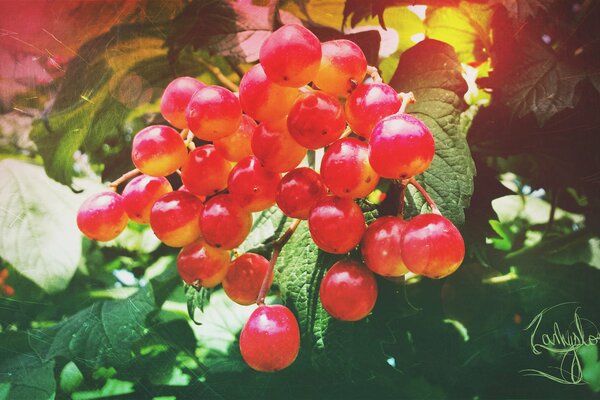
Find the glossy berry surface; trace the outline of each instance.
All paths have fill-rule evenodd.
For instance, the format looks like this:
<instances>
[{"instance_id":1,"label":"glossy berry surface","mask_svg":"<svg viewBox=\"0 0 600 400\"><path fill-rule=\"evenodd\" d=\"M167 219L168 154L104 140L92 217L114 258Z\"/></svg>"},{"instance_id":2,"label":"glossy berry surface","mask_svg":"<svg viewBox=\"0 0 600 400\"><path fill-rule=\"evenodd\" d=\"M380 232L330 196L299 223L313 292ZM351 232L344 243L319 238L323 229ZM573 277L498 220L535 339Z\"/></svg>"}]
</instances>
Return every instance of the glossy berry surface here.
<instances>
[{"instance_id":1,"label":"glossy berry surface","mask_svg":"<svg viewBox=\"0 0 600 400\"><path fill-rule=\"evenodd\" d=\"M125 228L128 221L128 217L123 202L122 196L116 193L107 191L95 194L86 199L79 208L77 215L77 223L78 227L83 234L90 239L100 241L108 241L116 238Z\"/></svg>"},{"instance_id":2,"label":"glossy berry surface","mask_svg":"<svg viewBox=\"0 0 600 400\"><path fill-rule=\"evenodd\" d=\"M182 279L188 284L196 284L206 288L210 288L215 286L222 282L227 272L230 260L230 256L228 251L215 248L209 245L201 239L184 247L180 252L177 258L177 270Z\"/></svg>"},{"instance_id":3,"label":"glossy berry surface","mask_svg":"<svg viewBox=\"0 0 600 400\"><path fill-rule=\"evenodd\" d=\"M252 155L251 140L252 136L257 125L253 119L246 115L242 115L240 126L236 132L224 138L215 140L213 143L218 152L226 159L229 161L235 162L239 161L243 158Z\"/></svg>"},{"instance_id":4,"label":"glossy berry surface","mask_svg":"<svg viewBox=\"0 0 600 400\"><path fill-rule=\"evenodd\" d=\"M340 137L346 127L346 123L344 117L343 107L337 99L331 96L321 92L305 93L298 97L288 116L287 122L289 131L292 137L301 145L309 149L317 149L328 145Z\"/></svg>"},{"instance_id":5,"label":"glossy berry surface","mask_svg":"<svg viewBox=\"0 0 600 400\"><path fill-rule=\"evenodd\" d=\"M382 83L370 83L357 86L347 100L345 107L345 113L348 123L353 131L357 134L368 139L371 135L372 130L381 119L397 112L400 108L402 102L398 97L398 93L389 85Z\"/></svg>"},{"instance_id":6,"label":"glossy berry surface","mask_svg":"<svg viewBox=\"0 0 600 400\"><path fill-rule=\"evenodd\" d=\"M242 112L239 100L232 92L225 88L213 85L198 90L191 99L186 110L186 118L189 128L197 138L210 141L222 138L232 134L237 131L240 125Z\"/></svg>"},{"instance_id":7,"label":"glossy berry surface","mask_svg":"<svg viewBox=\"0 0 600 400\"><path fill-rule=\"evenodd\" d=\"M383 177L394 179L406 179L420 174L426 170L432 162L435 152L435 146L433 137L428 127L416 117L408 114L400 114L387 117L379 122L373 130L370 141L369 160L373 168Z\"/></svg>"},{"instance_id":8,"label":"glossy berry surface","mask_svg":"<svg viewBox=\"0 0 600 400\"><path fill-rule=\"evenodd\" d=\"M268 79L261 64L257 64L244 74L240 82L239 90L239 94L241 106L244 112L253 118L261 122L274 121L282 118L287 115L299 93L298 89L278 85Z\"/></svg>"},{"instance_id":9,"label":"glossy berry surface","mask_svg":"<svg viewBox=\"0 0 600 400\"><path fill-rule=\"evenodd\" d=\"M322 279L319 292L321 302L325 310L332 316L337 319L345 321L356 321L364 318L370 313L376 303L377 295L377 283L373 274L370 270L360 263L353 260L343 260L335 263L327 272Z\"/></svg>"},{"instance_id":10,"label":"glossy berry surface","mask_svg":"<svg viewBox=\"0 0 600 400\"><path fill-rule=\"evenodd\" d=\"M318 247L327 252L337 254L341 254L346 253L353 249L360 241L365 230L365 222L363 214L360 208L352 199L333 196L326 196L319 199L310 212L308 221L310 233L313 240Z\"/></svg>"},{"instance_id":11,"label":"glossy berry surface","mask_svg":"<svg viewBox=\"0 0 600 400\"><path fill-rule=\"evenodd\" d=\"M289 132L287 126L286 117L278 120L270 122L263 122L256 128L252 137L251 144L254 155L258 158L265 167L276 172L287 172L297 167L307 154L306 148L297 143L292 137Z\"/></svg>"},{"instance_id":12,"label":"glossy berry surface","mask_svg":"<svg viewBox=\"0 0 600 400\"><path fill-rule=\"evenodd\" d=\"M450 220L440 215L434 214L423 214L415 217L407 223L401 239L402 257L408 269L413 272L432 278L442 278L454 272L462 263L465 253L464 241L460 233Z\"/></svg>"},{"instance_id":13,"label":"glossy berry surface","mask_svg":"<svg viewBox=\"0 0 600 400\"><path fill-rule=\"evenodd\" d=\"M276 200L277 204L283 213L289 217L296 218L304 220L308 219L309 213L311 209L321 197L326 196L327 190L320 175L310 168L302 167L293 170L286 174L281 180L278 186Z\"/></svg>"},{"instance_id":14,"label":"glossy berry surface","mask_svg":"<svg viewBox=\"0 0 600 400\"><path fill-rule=\"evenodd\" d=\"M160 107L160 111L163 117L173 126L180 129L187 128L187 122L185 116L185 111L190 100L196 91L206 86L205 84L194 78L185 76L174 79L166 88L161 98Z\"/></svg>"},{"instance_id":15,"label":"glossy berry surface","mask_svg":"<svg viewBox=\"0 0 600 400\"><path fill-rule=\"evenodd\" d=\"M250 231L252 224L252 218L251 214L243 209L231 195L226 194L224 195L218 195L206 202L200 220L200 225L203 237L207 243L215 247L223 249L232 249L238 246L243 242Z\"/></svg>"},{"instance_id":16,"label":"glossy berry surface","mask_svg":"<svg viewBox=\"0 0 600 400\"><path fill-rule=\"evenodd\" d=\"M197 195L205 196L214 194L223 189L227 186L227 180L231 169L231 165L216 149L214 145L205 145L197 148L190 152L181 169L181 179L188 191Z\"/></svg>"},{"instance_id":17,"label":"glossy berry surface","mask_svg":"<svg viewBox=\"0 0 600 400\"><path fill-rule=\"evenodd\" d=\"M409 272L403 261L401 247L401 237L407 222L401 218L393 216L385 216L379 218L369 225L366 230L361 243L361 252L366 265L370 270L380 275L385 276L399 277Z\"/></svg>"},{"instance_id":18,"label":"glossy berry surface","mask_svg":"<svg viewBox=\"0 0 600 400\"><path fill-rule=\"evenodd\" d=\"M154 177L146 175L140 175L129 181L123 190L122 194L124 207L130 219L141 224L147 224L150 220L150 215L152 207L158 198L167 193L172 191L171 185L167 179L163 177Z\"/></svg>"},{"instance_id":19,"label":"glossy berry surface","mask_svg":"<svg viewBox=\"0 0 600 400\"><path fill-rule=\"evenodd\" d=\"M343 138L333 143L325 152L322 160L320 169L324 182L333 194L341 197L358 198L368 196L376 187L379 181L379 176L373 169L368 161L369 147L367 143L354 138Z\"/></svg>"},{"instance_id":20,"label":"glossy berry surface","mask_svg":"<svg viewBox=\"0 0 600 400\"><path fill-rule=\"evenodd\" d=\"M288 24L278 29L265 40L260 49L259 56L260 62L268 78L275 83L279 85L298 88L307 84L315 78L320 66L322 53L319 39L311 32L303 26L295 24Z\"/></svg>"},{"instance_id":21,"label":"glossy berry surface","mask_svg":"<svg viewBox=\"0 0 600 400\"><path fill-rule=\"evenodd\" d=\"M187 156L187 150L183 140L178 132L172 128L162 125L153 125L145 128L138 132L135 136L132 143L132 160L135 166L144 174L154 176L165 176L174 173L183 163Z\"/></svg>"},{"instance_id":22,"label":"glossy berry surface","mask_svg":"<svg viewBox=\"0 0 600 400\"><path fill-rule=\"evenodd\" d=\"M280 174L269 170L264 167L257 158L252 155L241 160L232 170L229 176L228 183L229 192L244 209L251 212L264 210L275 204L276 191L281 177Z\"/></svg>"},{"instance_id":23,"label":"glossy berry surface","mask_svg":"<svg viewBox=\"0 0 600 400\"><path fill-rule=\"evenodd\" d=\"M178 190L166 194L159 198L154 204L151 210L150 221L150 226L158 238L167 245L173 247L182 247L191 243L198 239L201 235L199 223L199 219L203 208L202 202L193 194L183 191Z\"/></svg>"},{"instance_id":24,"label":"glossy berry surface","mask_svg":"<svg viewBox=\"0 0 600 400\"><path fill-rule=\"evenodd\" d=\"M240 348L241 354L246 363L254 370L265 372L274 372L285 368L292 364L298 355L300 344L300 335L298 323L292 312L286 307L282 305L261 305L251 315L242 330L240 337Z\"/></svg>"},{"instance_id":25,"label":"glossy berry surface","mask_svg":"<svg viewBox=\"0 0 600 400\"><path fill-rule=\"evenodd\" d=\"M350 40L342 39L322 42L322 56L320 68L313 82L324 92L337 97L347 97L358 84L362 83L366 73L367 67L367 61L363 52L359 46Z\"/></svg>"},{"instance_id":26,"label":"glossy berry surface","mask_svg":"<svg viewBox=\"0 0 600 400\"><path fill-rule=\"evenodd\" d=\"M228 297L235 302L242 305L249 305L256 302L263 281L269 269L270 262L264 257L260 255L252 253L245 253L236 258L230 265L223 281L223 288ZM271 275L269 287L274 279Z\"/></svg>"}]
</instances>

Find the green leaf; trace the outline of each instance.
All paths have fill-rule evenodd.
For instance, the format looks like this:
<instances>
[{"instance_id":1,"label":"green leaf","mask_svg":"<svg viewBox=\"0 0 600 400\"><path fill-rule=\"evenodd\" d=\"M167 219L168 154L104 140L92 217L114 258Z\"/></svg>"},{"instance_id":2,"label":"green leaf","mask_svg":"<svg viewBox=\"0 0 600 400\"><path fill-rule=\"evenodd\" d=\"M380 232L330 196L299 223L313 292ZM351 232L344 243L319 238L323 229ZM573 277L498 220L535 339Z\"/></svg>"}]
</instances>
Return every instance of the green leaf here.
<instances>
[{"instance_id":1,"label":"green leaf","mask_svg":"<svg viewBox=\"0 0 600 400\"><path fill-rule=\"evenodd\" d=\"M188 314L191 320L197 325L201 325L201 323L197 321L195 317L197 309L202 313L204 309L208 304L213 290L209 288L196 288L191 285L185 285L185 296L187 300L187 308Z\"/></svg>"},{"instance_id":2,"label":"green leaf","mask_svg":"<svg viewBox=\"0 0 600 400\"><path fill-rule=\"evenodd\" d=\"M128 299L98 302L52 327L30 331L30 345L43 361L47 361L57 357L63 357L70 360L77 359L87 366L93 368L104 366L123 366L135 357L134 351L136 343L147 333L146 320L149 314L155 310L153 288L149 285L140 289Z\"/></svg>"},{"instance_id":3,"label":"green leaf","mask_svg":"<svg viewBox=\"0 0 600 400\"><path fill-rule=\"evenodd\" d=\"M469 204L473 189L473 178L475 174L475 166L465 137L466 132L461 131L460 117L466 106L463 96L467 88L466 84L461 74L462 69L455 53L451 46L440 41L427 39L403 53L394 77L390 83L396 90L405 92L412 91L416 98L416 102L408 107L407 111L422 120L430 129L434 137L436 146L436 154L429 169L417 178L437 204L443 214L457 224L464 223L464 210ZM423 199L411 185L407 194L408 214L425 212L427 206Z\"/></svg>"},{"instance_id":4,"label":"green leaf","mask_svg":"<svg viewBox=\"0 0 600 400\"><path fill-rule=\"evenodd\" d=\"M45 361L41 360L35 354L23 354L18 356L4 360L0 365L0 397L8 399L54 399L56 390L56 384L54 376L54 360ZM2 397L3 391L6 393L6 397Z\"/></svg>"},{"instance_id":5,"label":"green leaf","mask_svg":"<svg viewBox=\"0 0 600 400\"><path fill-rule=\"evenodd\" d=\"M76 225L76 214L80 204L85 198L81 195L76 195L66 187L48 178L41 167L17 160L6 159L0 162L0 237L0 256L8 262L21 274L28 278L49 294L63 290L69 283L77 267L81 254L81 236ZM82 180L80 184L90 185Z\"/></svg>"},{"instance_id":6,"label":"green leaf","mask_svg":"<svg viewBox=\"0 0 600 400\"><path fill-rule=\"evenodd\" d=\"M68 362L61 372L60 377L60 386L61 390L67 393L71 393L75 391L82 383L84 378L81 372L77 366L73 361Z\"/></svg>"},{"instance_id":7,"label":"green leaf","mask_svg":"<svg viewBox=\"0 0 600 400\"><path fill-rule=\"evenodd\" d=\"M237 250L244 253L247 252L252 251L256 252L260 250L265 251L269 241L276 240L284 230L290 223L285 215L276 205L258 214L256 213L251 231L245 240L243 244L239 246Z\"/></svg>"}]
</instances>

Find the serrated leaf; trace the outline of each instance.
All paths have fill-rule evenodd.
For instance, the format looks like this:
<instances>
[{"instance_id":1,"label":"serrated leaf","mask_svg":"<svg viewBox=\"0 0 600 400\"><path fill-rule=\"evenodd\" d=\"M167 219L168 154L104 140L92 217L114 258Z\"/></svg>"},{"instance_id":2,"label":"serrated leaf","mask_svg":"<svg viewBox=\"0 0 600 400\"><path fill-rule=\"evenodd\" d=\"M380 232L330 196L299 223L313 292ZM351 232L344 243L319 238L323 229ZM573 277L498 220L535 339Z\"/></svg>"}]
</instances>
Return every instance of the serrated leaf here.
<instances>
[{"instance_id":1,"label":"serrated leaf","mask_svg":"<svg viewBox=\"0 0 600 400\"><path fill-rule=\"evenodd\" d=\"M443 214L457 224L464 223L464 210L469 204L474 189L473 182L475 167L466 139L466 132L461 131L460 115L467 108L463 96L467 88L461 73L462 69L455 53L451 46L440 41L428 39L421 42L403 53L394 77L390 83L397 91L413 91L417 102L407 107L407 112L419 118L430 128L435 140L436 154L429 169L417 178L437 204ZM408 214L426 212L426 205L423 199L411 185L407 194Z\"/></svg>"},{"instance_id":2,"label":"serrated leaf","mask_svg":"<svg viewBox=\"0 0 600 400\"><path fill-rule=\"evenodd\" d=\"M204 312L204 308L209 304L211 295L213 290L210 288L196 288L191 285L185 285L185 294L188 314L193 323L197 325L201 325L201 322L198 322L195 317L197 309L200 313Z\"/></svg>"},{"instance_id":3,"label":"serrated leaf","mask_svg":"<svg viewBox=\"0 0 600 400\"><path fill-rule=\"evenodd\" d=\"M265 250L266 244L270 241L276 240L279 236L289 224L289 220L277 206L274 206L258 214L254 214L254 219L251 231L242 244L236 249L240 252L244 253L253 250Z\"/></svg>"},{"instance_id":4,"label":"serrated leaf","mask_svg":"<svg viewBox=\"0 0 600 400\"><path fill-rule=\"evenodd\" d=\"M506 9L510 17L518 23L522 23L530 17L532 17L542 10L547 10L550 5L555 1L553 0L493 0L490 4L502 4Z\"/></svg>"},{"instance_id":5,"label":"serrated leaf","mask_svg":"<svg viewBox=\"0 0 600 400\"><path fill-rule=\"evenodd\" d=\"M43 361L33 354L24 354L4 360L0 365L0 398L13 399L54 399L56 390L56 382L54 376L54 360ZM3 393L7 397L2 397Z\"/></svg>"},{"instance_id":6,"label":"serrated leaf","mask_svg":"<svg viewBox=\"0 0 600 400\"><path fill-rule=\"evenodd\" d=\"M85 195L76 195L66 187L48 178L41 167L21 161L7 159L0 162L0 247L0 256L8 262L20 273L32 281L48 293L54 293L64 289L71 279L77 267L81 254L81 236L76 225L76 213Z\"/></svg>"},{"instance_id":7,"label":"serrated leaf","mask_svg":"<svg viewBox=\"0 0 600 400\"><path fill-rule=\"evenodd\" d=\"M117 367L125 365L135 357L135 344L147 333L146 320L149 314L156 309L152 287L149 285L140 289L133 295L127 299L98 302L61 322L51 327L43 329L37 329L30 331L30 345L41 359L46 361L58 357L81 360L83 364L91 368L96 368L107 365Z\"/></svg>"}]
</instances>

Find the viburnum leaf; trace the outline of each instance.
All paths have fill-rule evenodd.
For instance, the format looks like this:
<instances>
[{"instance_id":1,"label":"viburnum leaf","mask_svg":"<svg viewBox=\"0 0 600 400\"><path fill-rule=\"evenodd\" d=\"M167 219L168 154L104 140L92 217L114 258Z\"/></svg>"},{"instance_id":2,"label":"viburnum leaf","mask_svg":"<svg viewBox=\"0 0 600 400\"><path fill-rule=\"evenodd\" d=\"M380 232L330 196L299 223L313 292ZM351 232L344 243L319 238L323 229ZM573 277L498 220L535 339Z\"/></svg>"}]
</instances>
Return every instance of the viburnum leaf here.
<instances>
[{"instance_id":1,"label":"viburnum leaf","mask_svg":"<svg viewBox=\"0 0 600 400\"><path fill-rule=\"evenodd\" d=\"M262 252L259 250L267 250L268 243L277 239L284 230L290 223L288 219L276 205L258 214L253 214L255 215L251 231L242 244L237 249L239 252L244 253L249 251Z\"/></svg>"},{"instance_id":2,"label":"viburnum leaf","mask_svg":"<svg viewBox=\"0 0 600 400\"><path fill-rule=\"evenodd\" d=\"M98 302L57 324L48 328L30 330L30 345L41 359L45 361L51 360L56 357L63 357L71 360L75 359L92 368L96 368L107 365L117 367L125 365L135 357L135 345L148 331L146 320L150 313L156 309L152 287L149 283L127 299Z\"/></svg>"},{"instance_id":3,"label":"viburnum leaf","mask_svg":"<svg viewBox=\"0 0 600 400\"><path fill-rule=\"evenodd\" d=\"M526 20L530 17L534 17L540 10L547 10L548 8L555 0L493 0L490 4L500 4L505 7L510 17L520 23Z\"/></svg>"},{"instance_id":4,"label":"viburnum leaf","mask_svg":"<svg viewBox=\"0 0 600 400\"><path fill-rule=\"evenodd\" d=\"M436 40L426 39L403 53L394 77L390 83L396 90L405 92L412 91L417 101L407 107L407 112L419 118L430 128L435 140L436 154L429 169L417 178L435 201L443 214L457 224L464 223L464 210L469 204L473 189L473 178L475 174L475 166L466 139L466 133L461 130L460 115L467 108L463 97L467 87L461 73L462 69L455 53L450 45ZM407 202L409 214L425 212L427 206L422 196L416 193L411 185Z\"/></svg>"},{"instance_id":5,"label":"viburnum leaf","mask_svg":"<svg viewBox=\"0 0 600 400\"><path fill-rule=\"evenodd\" d=\"M46 361L42 361L34 354L26 353L0 361L0 398L5 399L55 399L56 383L54 376L54 368L55 364L54 360Z\"/></svg>"}]
</instances>

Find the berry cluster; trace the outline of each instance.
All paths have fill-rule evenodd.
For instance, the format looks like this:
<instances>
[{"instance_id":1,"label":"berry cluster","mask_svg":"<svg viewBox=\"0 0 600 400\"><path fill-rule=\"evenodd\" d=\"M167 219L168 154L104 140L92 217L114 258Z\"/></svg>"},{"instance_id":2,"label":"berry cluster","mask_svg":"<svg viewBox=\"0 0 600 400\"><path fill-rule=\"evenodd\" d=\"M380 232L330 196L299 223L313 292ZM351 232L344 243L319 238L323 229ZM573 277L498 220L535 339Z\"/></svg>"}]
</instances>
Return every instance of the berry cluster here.
<instances>
[{"instance_id":1,"label":"berry cluster","mask_svg":"<svg viewBox=\"0 0 600 400\"><path fill-rule=\"evenodd\" d=\"M264 298L272 282L274 265L280 250L301 220L307 220L312 239L319 248L329 253L346 254L360 245L364 263L348 259L337 262L325 275L319 288L322 305L334 318L353 322L369 315L377 299L377 284L374 274L398 278L409 271L436 279L445 276L457 269L464 257L464 244L458 229L438 212L437 207L413 177L427 170L434 156L434 138L425 124L403 111L412 98L381 82L375 69L368 66L362 50L350 40L335 40L321 43L310 31L299 25L285 25L272 34L260 48L260 63L248 70L241 80L238 94L219 86L209 86L190 77L177 78L168 85L161 99L161 114L174 128L164 125L150 126L138 132L133 141L132 160L137 168L111 184L114 190L98 194L83 202L77 217L78 226L88 238L104 241L116 238L130 220L149 224L158 238L168 246L182 247L176 262L179 273L186 283L209 288L222 283L226 294L238 304L260 304L241 331L240 344L242 356L253 369L272 372L289 366L298 354L300 343L299 325L291 311L283 305L264 305ZM433 211L406 221L400 216L383 216L366 228L364 216L355 200L370 195L382 177L404 188L411 183L422 192ZM288 231L275 243L271 261L258 254L241 254L231 261L231 250L241 245L250 231L253 212L263 211L276 203L286 216L296 219ZM300 165L309 150L325 148L319 171ZM175 192L165 177L179 172L183 185ZM121 194L116 193L117 185L130 179Z\"/></svg>"}]
</instances>

